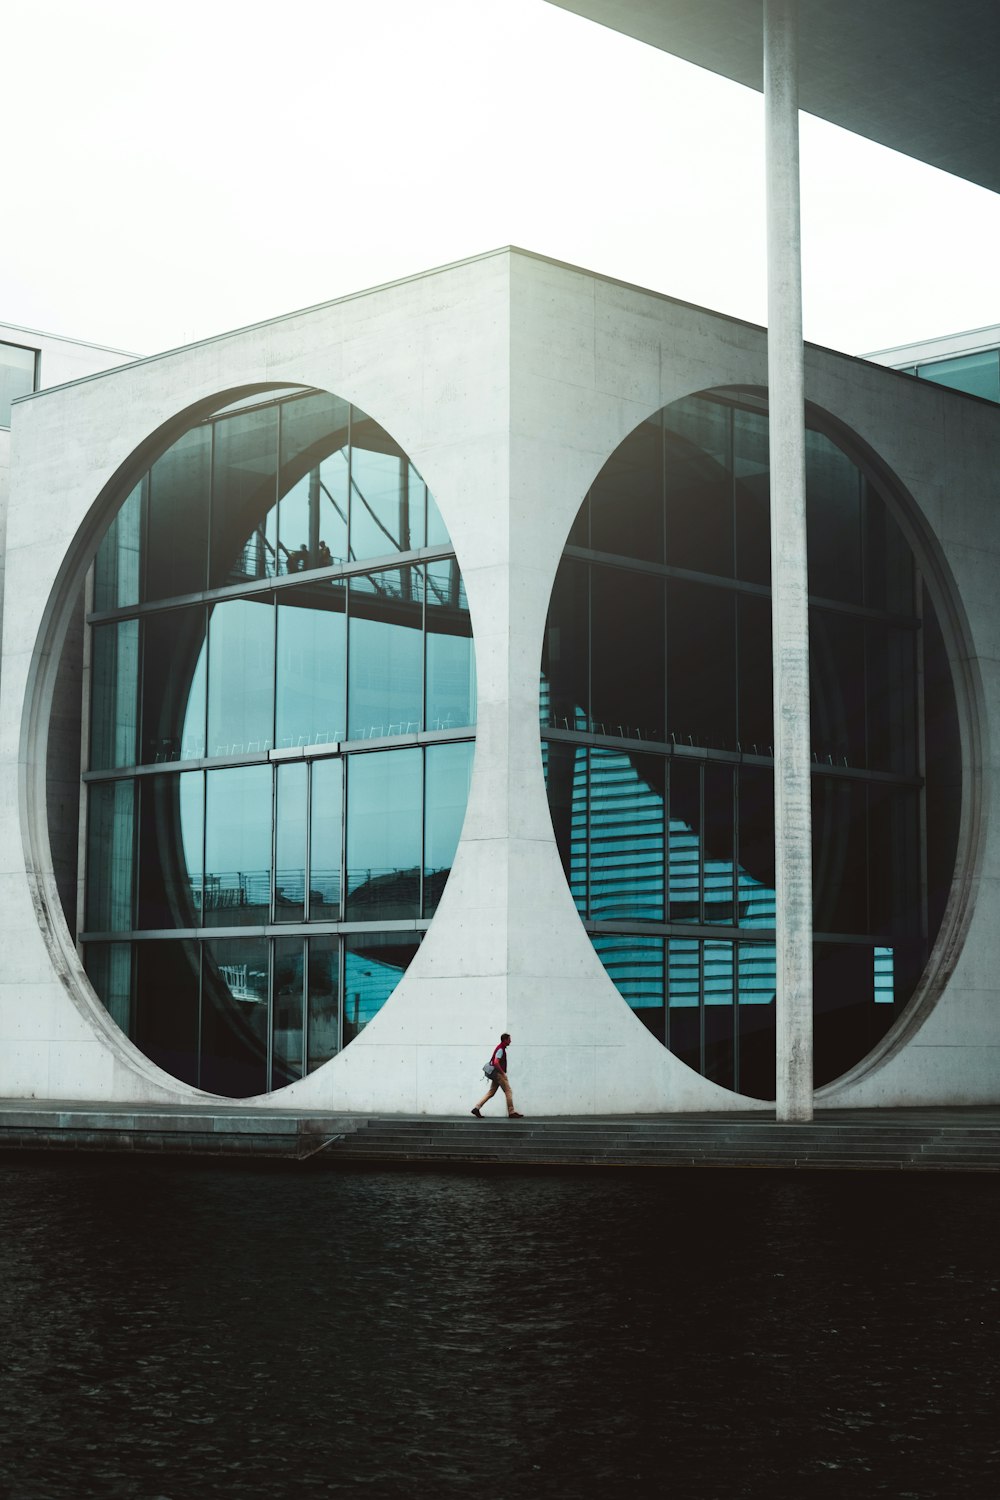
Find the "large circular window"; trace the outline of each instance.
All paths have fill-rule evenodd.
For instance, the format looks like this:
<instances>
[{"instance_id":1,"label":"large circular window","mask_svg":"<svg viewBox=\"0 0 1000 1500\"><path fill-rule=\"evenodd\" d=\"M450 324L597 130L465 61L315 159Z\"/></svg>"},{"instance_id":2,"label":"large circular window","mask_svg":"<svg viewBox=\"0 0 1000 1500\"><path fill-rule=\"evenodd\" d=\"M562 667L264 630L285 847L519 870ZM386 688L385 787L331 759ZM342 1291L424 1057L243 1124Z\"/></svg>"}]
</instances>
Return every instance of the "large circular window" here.
<instances>
[{"instance_id":1,"label":"large circular window","mask_svg":"<svg viewBox=\"0 0 1000 1500\"><path fill-rule=\"evenodd\" d=\"M88 975L115 1021L149 1057L174 1076L216 1094L245 1097L280 1087L315 1069L350 1042L383 1005L410 961L442 895L464 818L473 749L475 671L467 601L454 552L431 493L389 434L357 408L328 394L298 391L236 403L191 426L157 459L121 503L96 555L90 611L89 760L85 769L86 862L83 949Z\"/></svg>"},{"instance_id":2,"label":"large circular window","mask_svg":"<svg viewBox=\"0 0 1000 1500\"><path fill-rule=\"evenodd\" d=\"M775 1097L775 914L767 413L762 401L716 393L684 399L638 427L607 462L578 514L558 572L547 623L540 700L549 807L566 877L596 950L621 994L654 1035L696 1071L741 1094ZM815 1082L830 1082L864 1057L888 1029L916 988L942 917L955 866L961 774L955 697L939 624L920 570L877 477L863 471L827 433L810 425L807 444L813 798Z\"/></svg>"}]
</instances>

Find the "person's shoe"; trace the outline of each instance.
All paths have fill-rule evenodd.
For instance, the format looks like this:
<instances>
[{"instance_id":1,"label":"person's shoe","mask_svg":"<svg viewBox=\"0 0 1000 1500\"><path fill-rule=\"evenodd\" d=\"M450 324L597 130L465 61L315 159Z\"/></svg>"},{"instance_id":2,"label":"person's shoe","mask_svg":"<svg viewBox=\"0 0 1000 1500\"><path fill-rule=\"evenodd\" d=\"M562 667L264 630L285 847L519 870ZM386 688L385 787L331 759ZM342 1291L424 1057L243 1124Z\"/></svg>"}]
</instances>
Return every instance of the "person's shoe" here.
<instances>
[{"instance_id":1,"label":"person's shoe","mask_svg":"<svg viewBox=\"0 0 1000 1500\"><path fill-rule=\"evenodd\" d=\"M513 1119L519 1119L524 1117L521 1113L516 1111L509 1112L508 1118Z\"/></svg>"},{"instance_id":2,"label":"person's shoe","mask_svg":"<svg viewBox=\"0 0 1000 1500\"><path fill-rule=\"evenodd\" d=\"M477 1118L482 1118L479 1108L473 1107L470 1113Z\"/></svg>"}]
</instances>

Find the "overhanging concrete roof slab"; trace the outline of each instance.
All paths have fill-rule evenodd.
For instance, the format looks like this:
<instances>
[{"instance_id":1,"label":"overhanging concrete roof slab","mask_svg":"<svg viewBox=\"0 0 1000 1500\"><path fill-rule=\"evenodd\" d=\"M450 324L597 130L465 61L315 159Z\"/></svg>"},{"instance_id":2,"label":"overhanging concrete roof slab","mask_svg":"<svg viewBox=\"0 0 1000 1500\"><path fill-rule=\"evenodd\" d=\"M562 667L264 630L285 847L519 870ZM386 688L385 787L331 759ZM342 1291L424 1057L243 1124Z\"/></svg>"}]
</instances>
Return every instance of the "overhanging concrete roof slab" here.
<instances>
[{"instance_id":1,"label":"overhanging concrete roof slab","mask_svg":"<svg viewBox=\"0 0 1000 1500\"><path fill-rule=\"evenodd\" d=\"M1000 4L993 0L800 0L800 102L802 109L850 131L1000 193ZM762 90L763 0L548 0L554 4L752 88Z\"/></svg>"}]
</instances>

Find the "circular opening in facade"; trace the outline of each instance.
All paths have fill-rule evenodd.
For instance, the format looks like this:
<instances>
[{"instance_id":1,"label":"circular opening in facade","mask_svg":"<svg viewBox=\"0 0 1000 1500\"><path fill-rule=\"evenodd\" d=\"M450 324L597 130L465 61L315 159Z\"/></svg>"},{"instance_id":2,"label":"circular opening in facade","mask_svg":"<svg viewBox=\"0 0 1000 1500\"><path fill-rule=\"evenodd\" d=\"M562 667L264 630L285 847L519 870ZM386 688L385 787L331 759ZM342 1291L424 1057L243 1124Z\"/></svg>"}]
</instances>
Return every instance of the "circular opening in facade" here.
<instances>
[{"instance_id":1,"label":"circular opening in facade","mask_svg":"<svg viewBox=\"0 0 1000 1500\"><path fill-rule=\"evenodd\" d=\"M475 666L468 604L454 551L431 492L389 433L357 407L326 393L297 390L240 400L187 427L121 497L94 559L84 627L91 672L84 704L83 901L78 936L90 981L114 1020L148 1057L176 1078L215 1094L243 1097L271 1091L312 1072L344 1048L380 1010L412 959L440 900L455 852L467 802L476 714Z\"/></svg>"},{"instance_id":2,"label":"circular opening in facade","mask_svg":"<svg viewBox=\"0 0 1000 1500\"><path fill-rule=\"evenodd\" d=\"M775 1097L775 925L768 429L765 404L752 397L713 393L684 398L640 425L608 460L577 515L556 579L545 635L540 713L548 800L561 859L578 911L607 972L636 1015L678 1057L707 1078L747 1096ZM942 920L955 868L961 795L960 737L955 695L942 632L918 560L896 520L885 487L811 418L806 437L813 815L815 1084L829 1083L864 1058L886 1033L914 993Z\"/></svg>"}]
</instances>

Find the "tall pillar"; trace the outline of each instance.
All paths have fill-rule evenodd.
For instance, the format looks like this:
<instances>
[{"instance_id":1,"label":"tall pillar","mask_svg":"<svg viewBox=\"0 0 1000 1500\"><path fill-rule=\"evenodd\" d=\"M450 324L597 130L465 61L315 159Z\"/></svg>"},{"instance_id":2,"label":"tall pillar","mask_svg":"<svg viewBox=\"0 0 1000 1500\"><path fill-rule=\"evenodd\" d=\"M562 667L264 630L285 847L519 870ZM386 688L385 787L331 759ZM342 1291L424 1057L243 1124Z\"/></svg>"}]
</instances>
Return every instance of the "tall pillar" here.
<instances>
[{"instance_id":1,"label":"tall pillar","mask_svg":"<svg viewBox=\"0 0 1000 1500\"><path fill-rule=\"evenodd\" d=\"M805 491L804 361L802 331L798 132L798 0L764 0L764 75L767 193L768 341L775 794L777 988L776 1115L782 1122L812 1119L812 905L808 632Z\"/></svg>"}]
</instances>

